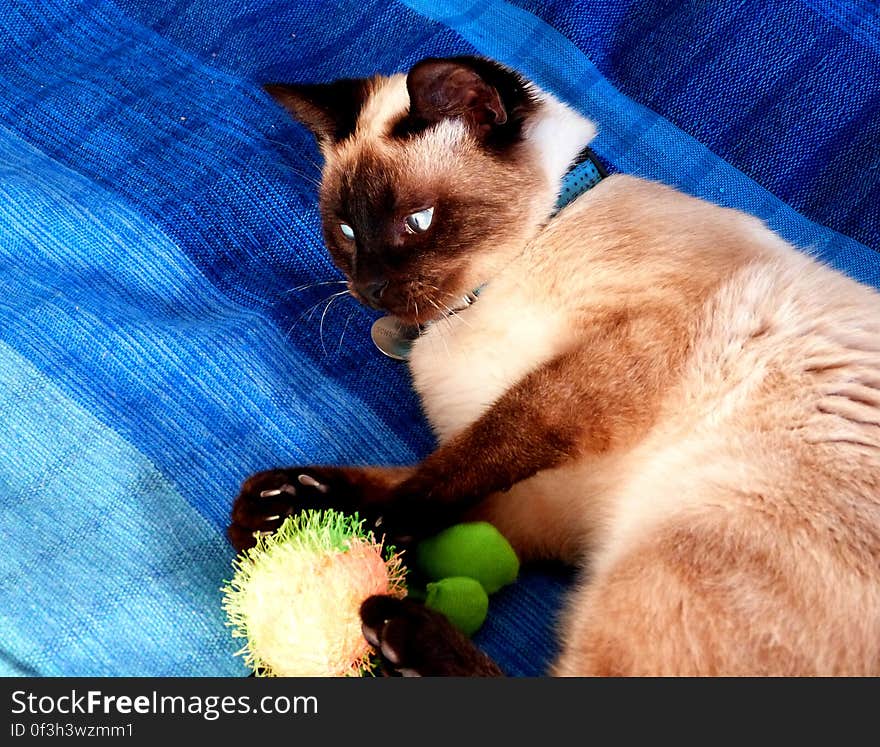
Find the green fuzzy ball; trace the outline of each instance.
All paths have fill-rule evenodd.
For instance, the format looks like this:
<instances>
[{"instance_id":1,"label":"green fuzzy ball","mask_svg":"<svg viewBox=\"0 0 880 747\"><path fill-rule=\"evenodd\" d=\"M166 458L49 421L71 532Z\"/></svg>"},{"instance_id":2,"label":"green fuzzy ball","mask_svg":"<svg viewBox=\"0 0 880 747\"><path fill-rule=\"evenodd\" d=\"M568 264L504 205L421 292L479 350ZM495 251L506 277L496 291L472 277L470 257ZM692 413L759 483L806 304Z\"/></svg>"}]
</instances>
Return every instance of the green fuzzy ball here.
<instances>
[{"instance_id":1,"label":"green fuzzy ball","mask_svg":"<svg viewBox=\"0 0 880 747\"><path fill-rule=\"evenodd\" d=\"M455 525L420 543L416 549L416 565L432 582L451 577L468 577L479 581L486 593L491 594L516 580L519 570L519 561L512 547L496 528L487 522L472 522Z\"/></svg>"},{"instance_id":2,"label":"green fuzzy ball","mask_svg":"<svg viewBox=\"0 0 880 747\"><path fill-rule=\"evenodd\" d=\"M467 636L473 635L482 625L488 613L489 601L488 595L479 581L468 577L449 577L427 584L426 606L445 615L454 626Z\"/></svg>"}]
</instances>

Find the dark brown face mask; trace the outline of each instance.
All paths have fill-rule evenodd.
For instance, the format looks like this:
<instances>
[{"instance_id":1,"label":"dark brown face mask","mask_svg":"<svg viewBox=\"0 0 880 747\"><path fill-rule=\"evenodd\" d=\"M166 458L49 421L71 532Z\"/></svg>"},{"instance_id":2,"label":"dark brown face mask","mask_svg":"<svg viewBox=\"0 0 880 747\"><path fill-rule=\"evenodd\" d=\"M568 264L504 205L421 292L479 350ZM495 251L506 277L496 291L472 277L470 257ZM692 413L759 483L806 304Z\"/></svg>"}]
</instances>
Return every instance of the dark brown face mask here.
<instances>
[{"instance_id":1,"label":"dark brown face mask","mask_svg":"<svg viewBox=\"0 0 880 747\"><path fill-rule=\"evenodd\" d=\"M406 74L406 92L386 87L402 85L399 78L346 79L327 84L271 85L265 89L312 131L327 160L322 176L320 208L325 243L334 262L349 280L349 292L359 301L392 317L376 324L373 337L382 352L405 359L409 346L429 323L461 311L476 300L479 289L500 266L497 261L499 247L521 242L535 226L536 214L523 207L544 182L541 163L526 140L528 118L542 110L536 91L514 71L476 56L422 60ZM375 105L388 90L409 106L377 117ZM598 169L578 165L579 188L562 190L569 200L593 182Z\"/></svg>"},{"instance_id":2,"label":"dark brown face mask","mask_svg":"<svg viewBox=\"0 0 880 747\"><path fill-rule=\"evenodd\" d=\"M376 320L371 328L371 338L379 351L390 358L403 361L409 358L413 344L429 325L419 324L408 324L391 315L387 315ZM557 212L597 184L607 176L607 171L590 148L586 147L564 177L556 207ZM449 316L467 308L477 301L480 293L485 285L475 289L463 297L460 304L447 310Z\"/></svg>"}]
</instances>

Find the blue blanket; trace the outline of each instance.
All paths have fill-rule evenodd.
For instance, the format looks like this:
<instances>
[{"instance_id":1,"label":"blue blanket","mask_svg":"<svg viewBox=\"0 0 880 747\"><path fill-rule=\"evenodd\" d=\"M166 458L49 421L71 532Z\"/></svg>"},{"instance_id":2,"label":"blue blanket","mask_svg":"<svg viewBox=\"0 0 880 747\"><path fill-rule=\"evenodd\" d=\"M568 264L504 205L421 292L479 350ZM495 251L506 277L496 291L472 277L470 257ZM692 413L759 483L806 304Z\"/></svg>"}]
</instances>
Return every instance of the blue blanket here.
<instances>
[{"instance_id":1,"label":"blue blanket","mask_svg":"<svg viewBox=\"0 0 880 747\"><path fill-rule=\"evenodd\" d=\"M479 52L513 66L599 122L595 151L608 167L662 180L702 197L755 213L796 244L867 283L880 283L880 18L872 0L767 0L700 3L659 0L502 2L493 0L247 2L118 0L0 0L0 539L0 675L244 675L221 613L219 592L233 557L223 533L231 499L247 474L269 466L298 463L410 463L434 445L402 367L374 352L368 336L371 314L345 297L326 305L336 273L322 251L316 205L317 154L309 136L259 90L261 81L312 81L405 69L423 56ZM571 574L563 569L534 568L493 600L492 615L477 641L512 674L541 674L555 651L554 619Z\"/></svg>"}]
</instances>

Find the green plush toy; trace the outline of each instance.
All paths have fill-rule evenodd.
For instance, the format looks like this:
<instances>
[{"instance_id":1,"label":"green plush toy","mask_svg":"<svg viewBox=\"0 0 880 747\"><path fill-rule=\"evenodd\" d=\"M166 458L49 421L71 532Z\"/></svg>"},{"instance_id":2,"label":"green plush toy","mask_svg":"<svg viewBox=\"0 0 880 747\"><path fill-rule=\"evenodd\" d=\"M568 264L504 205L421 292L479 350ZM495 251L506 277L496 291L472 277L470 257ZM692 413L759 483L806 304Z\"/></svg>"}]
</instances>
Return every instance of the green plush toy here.
<instances>
[{"instance_id":1,"label":"green plush toy","mask_svg":"<svg viewBox=\"0 0 880 747\"><path fill-rule=\"evenodd\" d=\"M519 570L519 561L512 547L499 531L488 522L472 522L455 525L420 543L415 550L415 565L429 581L426 587L425 605L444 614L452 623L468 636L476 632L484 622L488 611L488 596L516 580Z\"/></svg>"},{"instance_id":2,"label":"green plush toy","mask_svg":"<svg viewBox=\"0 0 880 747\"><path fill-rule=\"evenodd\" d=\"M450 622L467 636L473 635L483 624L488 614L489 597L480 582L472 578L461 576L455 576L441 579L427 584L424 602L426 606L444 614Z\"/></svg>"}]
</instances>

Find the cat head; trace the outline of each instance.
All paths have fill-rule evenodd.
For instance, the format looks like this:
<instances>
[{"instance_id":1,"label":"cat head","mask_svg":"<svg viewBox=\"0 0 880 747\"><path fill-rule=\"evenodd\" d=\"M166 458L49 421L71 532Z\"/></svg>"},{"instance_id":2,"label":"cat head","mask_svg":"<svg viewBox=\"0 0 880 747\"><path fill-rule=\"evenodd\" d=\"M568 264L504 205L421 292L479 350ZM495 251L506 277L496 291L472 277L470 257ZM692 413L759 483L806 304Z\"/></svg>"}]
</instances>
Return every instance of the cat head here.
<instances>
[{"instance_id":1,"label":"cat head","mask_svg":"<svg viewBox=\"0 0 880 747\"><path fill-rule=\"evenodd\" d=\"M592 124L511 70L481 57L423 59L406 74L340 80L325 84L270 84L264 89L314 134L325 160L319 196L324 238L332 259L348 278L350 292L365 304L386 310L408 322L425 323L460 305L461 299L500 272L524 247L551 215L565 170L596 132Z\"/></svg>"}]
</instances>

